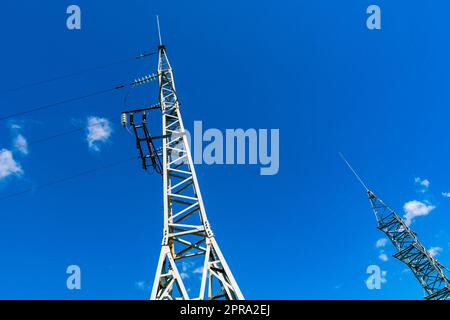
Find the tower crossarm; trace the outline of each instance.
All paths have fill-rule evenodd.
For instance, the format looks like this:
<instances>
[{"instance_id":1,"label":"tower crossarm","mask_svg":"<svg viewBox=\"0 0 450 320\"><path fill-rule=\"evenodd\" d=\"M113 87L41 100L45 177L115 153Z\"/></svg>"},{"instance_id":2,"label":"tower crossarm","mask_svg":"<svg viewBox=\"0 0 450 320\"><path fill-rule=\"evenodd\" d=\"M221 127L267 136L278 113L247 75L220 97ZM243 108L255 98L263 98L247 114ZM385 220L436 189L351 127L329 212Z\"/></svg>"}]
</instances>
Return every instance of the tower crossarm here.
<instances>
[{"instance_id":1,"label":"tower crossarm","mask_svg":"<svg viewBox=\"0 0 450 320\"><path fill-rule=\"evenodd\" d=\"M146 108L127 111L122 113L122 124L125 128L128 124L134 134L136 141L136 146L139 152L139 157L142 162L142 166L144 170L151 168L153 168L157 173L162 174L162 169L161 154L155 146L154 141L163 138L162 136L152 136L149 131L147 124L147 112L160 108L159 104Z\"/></svg>"}]
</instances>

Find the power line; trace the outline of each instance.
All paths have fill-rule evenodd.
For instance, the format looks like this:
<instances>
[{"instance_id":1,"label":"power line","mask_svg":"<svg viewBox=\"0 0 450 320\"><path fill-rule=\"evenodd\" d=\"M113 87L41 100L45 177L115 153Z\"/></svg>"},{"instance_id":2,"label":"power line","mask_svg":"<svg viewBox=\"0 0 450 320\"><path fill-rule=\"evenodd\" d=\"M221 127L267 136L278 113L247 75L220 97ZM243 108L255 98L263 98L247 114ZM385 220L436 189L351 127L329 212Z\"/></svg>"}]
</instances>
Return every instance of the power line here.
<instances>
[{"instance_id":1,"label":"power line","mask_svg":"<svg viewBox=\"0 0 450 320\"><path fill-rule=\"evenodd\" d=\"M108 93L113 91L120 90L127 87L132 86L142 85L148 83L157 79L158 74L150 74L152 75L145 76L141 78L136 79L132 82L128 84L124 84L118 85L112 88L97 91L84 95L71 98L48 104L36 107L26 110L0 117L0 121L9 119L15 117L20 116L39 111L66 104L72 102L77 101L96 96Z\"/></svg>"},{"instance_id":2,"label":"power line","mask_svg":"<svg viewBox=\"0 0 450 320\"><path fill-rule=\"evenodd\" d=\"M49 141L58 138L85 130L99 125L103 125L105 123L101 122L98 122L91 125L89 125L85 127L76 127L70 130L63 131L58 133L34 140L28 142L28 145L33 145ZM105 117L111 117L114 115L109 115ZM104 117L106 116L101 116Z\"/></svg>"},{"instance_id":3,"label":"power line","mask_svg":"<svg viewBox=\"0 0 450 320\"><path fill-rule=\"evenodd\" d=\"M98 122L96 123L82 127L76 127L72 129L60 132L34 140L28 141L28 145L33 145L38 144L52 140L58 138L65 136L85 130L99 125L103 125L103 122ZM110 114L106 115L103 115L100 117L105 118L112 118L116 115L114 114ZM155 106L151 106L150 108L156 108Z\"/></svg>"},{"instance_id":4,"label":"power line","mask_svg":"<svg viewBox=\"0 0 450 320\"><path fill-rule=\"evenodd\" d=\"M0 201L15 197L32 192L38 190L46 188L59 184L84 176L100 171L114 167L118 166L125 163L136 159L136 157L129 158L118 161L101 166L95 168L80 172L70 176L68 176L52 181L18 192L14 193L1 197L0 196Z\"/></svg>"},{"instance_id":5,"label":"power line","mask_svg":"<svg viewBox=\"0 0 450 320\"><path fill-rule=\"evenodd\" d=\"M97 91L95 92L80 96L71 98L48 104L36 107L30 109L0 117L0 121L9 119L15 117L20 116L39 111L66 104L72 102L82 100L91 97L108 93L117 90L121 89L125 86L118 86L118 87L102 90Z\"/></svg>"},{"instance_id":6,"label":"power line","mask_svg":"<svg viewBox=\"0 0 450 320\"><path fill-rule=\"evenodd\" d=\"M89 68L59 76L26 84L13 88L2 91L0 91L0 94L10 93L28 88L34 87L61 80L71 78L83 74L99 70L108 68L112 66L117 65L136 60L140 60L156 54L158 52L150 52L148 53L143 53L137 56L129 58L118 60L110 63Z\"/></svg>"},{"instance_id":7,"label":"power line","mask_svg":"<svg viewBox=\"0 0 450 320\"><path fill-rule=\"evenodd\" d=\"M85 129L86 128L76 128L74 129L62 132L52 135L42 138L38 139L28 142L28 145L33 145L41 143L57 138L64 136L69 135L73 133L79 132Z\"/></svg>"}]
</instances>

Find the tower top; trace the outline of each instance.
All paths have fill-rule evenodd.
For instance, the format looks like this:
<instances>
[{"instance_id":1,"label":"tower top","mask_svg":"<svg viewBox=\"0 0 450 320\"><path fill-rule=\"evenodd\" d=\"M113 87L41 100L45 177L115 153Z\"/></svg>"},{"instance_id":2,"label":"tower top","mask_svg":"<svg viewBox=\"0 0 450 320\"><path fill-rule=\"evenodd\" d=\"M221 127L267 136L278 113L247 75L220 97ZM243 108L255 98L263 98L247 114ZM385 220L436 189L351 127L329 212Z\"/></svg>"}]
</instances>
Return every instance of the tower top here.
<instances>
[{"instance_id":1,"label":"tower top","mask_svg":"<svg viewBox=\"0 0 450 320\"><path fill-rule=\"evenodd\" d=\"M163 46L162 41L161 33L160 28L160 24L159 17L158 15L156 16L157 22L158 35L159 39L159 46Z\"/></svg>"},{"instance_id":2,"label":"tower top","mask_svg":"<svg viewBox=\"0 0 450 320\"><path fill-rule=\"evenodd\" d=\"M352 172L357 179L367 192L371 192L370 191L364 182L361 178L356 172L350 164L346 159L340 151L339 154L342 159L346 164Z\"/></svg>"}]
</instances>

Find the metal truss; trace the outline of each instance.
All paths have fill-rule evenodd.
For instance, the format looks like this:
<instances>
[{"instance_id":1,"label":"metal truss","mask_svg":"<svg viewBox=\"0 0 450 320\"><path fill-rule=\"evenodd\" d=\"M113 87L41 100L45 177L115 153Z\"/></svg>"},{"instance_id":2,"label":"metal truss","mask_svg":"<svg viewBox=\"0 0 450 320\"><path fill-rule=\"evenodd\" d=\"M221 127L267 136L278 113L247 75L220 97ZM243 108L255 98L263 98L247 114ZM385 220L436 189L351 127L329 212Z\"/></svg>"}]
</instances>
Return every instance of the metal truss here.
<instances>
[{"instance_id":1,"label":"metal truss","mask_svg":"<svg viewBox=\"0 0 450 320\"><path fill-rule=\"evenodd\" d=\"M162 246L151 295L151 300L176 299L191 299L191 294L193 299L227 299L232 300L244 298L218 245L208 221L194 167L191 154L180 111L178 98L175 87L173 72L167 56L165 46L159 45L159 55L158 70L160 89L159 93L162 116L162 131L163 143L162 152L163 174L164 210L164 224ZM196 285L191 288L197 287L199 293L192 292L187 286L180 270L180 260L188 266L190 261L202 256L201 274Z\"/></svg>"},{"instance_id":2,"label":"metal truss","mask_svg":"<svg viewBox=\"0 0 450 320\"><path fill-rule=\"evenodd\" d=\"M195 299L211 299L242 300L244 298L218 245L208 221L194 167L189 145L180 111L180 107L175 87L173 72L167 56L165 47L160 44L159 49L158 73L159 85L159 104L148 108L126 111L122 115L122 125L127 126L128 122L134 133L144 170L153 167L155 171L163 175L164 222L162 246L150 298L154 300ZM147 120L147 112L156 109L160 110L162 115L162 136L152 136L149 132ZM195 276L189 278L186 267L195 268ZM162 141L162 147L156 149L154 141ZM145 81L155 80L155 77L151 77Z\"/></svg>"},{"instance_id":3,"label":"metal truss","mask_svg":"<svg viewBox=\"0 0 450 320\"><path fill-rule=\"evenodd\" d=\"M408 225L388 206L371 191L367 190L368 197L378 222L378 227L391 241L397 250L397 253L392 256L403 262L409 267L428 295L424 299L433 300L447 300L450 296L450 283L442 269L447 269L433 257L429 253L416 237L416 233L410 229Z\"/></svg>"},{"instance_id":4,"label":"metal truss","mask_svg":"<svg viewBox=\"0 0 450 320\"><path fill-rule=\"evenodd\" d=\"M374 194L366 185L344 157L341 153L342 158L366 191L378 224L378 229L385 233L397 250L393 257L399 260L407 265L418 280L427 294L424 299L431 300L446 300L450 298L450 283L442 269L448 270L432 256L420 242L416 236L416 234L400 217L397 213Z\"/></svg>"}]
</instances>

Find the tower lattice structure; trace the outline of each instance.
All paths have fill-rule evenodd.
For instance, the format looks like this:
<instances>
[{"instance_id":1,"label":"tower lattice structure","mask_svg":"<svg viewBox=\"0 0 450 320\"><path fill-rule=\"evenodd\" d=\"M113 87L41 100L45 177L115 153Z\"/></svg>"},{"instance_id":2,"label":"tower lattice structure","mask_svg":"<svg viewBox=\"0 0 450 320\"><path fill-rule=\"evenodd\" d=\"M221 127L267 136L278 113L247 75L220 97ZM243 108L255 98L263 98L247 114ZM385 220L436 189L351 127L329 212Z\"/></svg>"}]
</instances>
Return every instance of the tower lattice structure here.
<instances>
[{"instance_id":1,"label":"tower lattice structure","mask_svg":"<svg viewBox=\"0 0 450 320\"><path fill-rule=\"evenodd\" d=\"M144 169L151 168L162 175L164 218L162 245L150 298L152 300L195 299L201 300L210 299L242 300L244 297L220 249L208 220L194 166L189 144L180 110L180 105L175 85L173 70L169 61L165 46L160 42L158 49L158 56L159 104L143 109L127 111L122 114L122 121L124 125L129 121L135 135L140 157ZM148 127L147 113L153 110L160 110L162 117L162 136L152 136ZM185 269L196 266L195 275L188 276ZM161 147L156 147L157 141L161 141Z\"/></svg>"},{"instance_id":2,"label":"tower lattice structure","mask_svg":"<svg viewBox=\"0 0 450 320\"><path fill-rule=\"evenodd\" d=\"M416 234L409 226L391 207L386 204L369 189L350 165L344 157L343 159L366 190L370 204L377 220L378 229L384 233L392 243L397 251L393 257L406 264L420 283L426 293L425 299L430 300L448 300L450 297L450 282L443 270L448 270L430 254L418 239Z\"/></svg>"}]
</instances>

